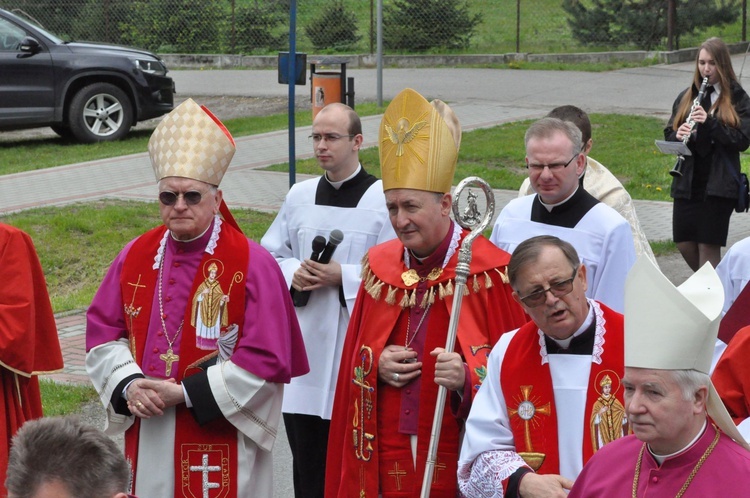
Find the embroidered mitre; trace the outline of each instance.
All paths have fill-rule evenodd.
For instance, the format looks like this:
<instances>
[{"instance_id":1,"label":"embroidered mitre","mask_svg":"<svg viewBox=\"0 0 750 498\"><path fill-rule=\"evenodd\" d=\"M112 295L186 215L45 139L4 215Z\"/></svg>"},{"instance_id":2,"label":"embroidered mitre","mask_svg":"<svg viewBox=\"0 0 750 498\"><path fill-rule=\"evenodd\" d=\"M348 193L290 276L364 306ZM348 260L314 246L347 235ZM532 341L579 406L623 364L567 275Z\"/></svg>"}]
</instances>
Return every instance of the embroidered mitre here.
<instances>
[{"instance_id":1,"label":"embroidered mitre","mask_svg":"<svg viewBox=\"0 0 750 498\"><path fill-rule=\"evenodd\" d=\"M206 108L197 104L192 99L188 99L163 118L152 134L148 144L148 150L157 181L167 177L182 177L201 181L215 186L219 185L235 153L235 143L231 135L222 123Z\"/></svg>"},{"instance_id":2,"label":"embroidered mitre","mask_svg":"<svg viewBox=\"0 0 750 498\"><path fill-rule=\"evenodd\" d=\"M461 138L461 129L458 120L450 107L440 100L429 102L414 90L407 88L398 94L391 102L385 112L381 122L379 133L379 146L381 170L384 190L403 188L442 193L450 192L453 180Z\"/></svg>"}]
</instances>

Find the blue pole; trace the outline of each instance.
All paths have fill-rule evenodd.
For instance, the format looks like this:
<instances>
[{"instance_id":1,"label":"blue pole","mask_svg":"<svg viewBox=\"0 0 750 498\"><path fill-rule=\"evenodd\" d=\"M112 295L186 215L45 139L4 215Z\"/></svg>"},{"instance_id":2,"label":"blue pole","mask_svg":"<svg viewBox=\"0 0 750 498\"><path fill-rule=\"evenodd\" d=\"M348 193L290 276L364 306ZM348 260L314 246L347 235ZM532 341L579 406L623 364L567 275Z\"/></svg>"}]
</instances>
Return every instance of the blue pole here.
<instances>
[{"instance_id":1,"label":"blue pole","mask_svg":"<svg viewBox=\"0 0 750 498\"><path fill-rule=\"evenodd\" d=\"M289 39L290 45L288 63L288 92L289 146L289 184L290 188L296 183L295 172L295 158L296 154L295 141L295 92L296 76L297 72L296 67L296 0L290 0L290 20Z\"/></svg>"}]
</instances>

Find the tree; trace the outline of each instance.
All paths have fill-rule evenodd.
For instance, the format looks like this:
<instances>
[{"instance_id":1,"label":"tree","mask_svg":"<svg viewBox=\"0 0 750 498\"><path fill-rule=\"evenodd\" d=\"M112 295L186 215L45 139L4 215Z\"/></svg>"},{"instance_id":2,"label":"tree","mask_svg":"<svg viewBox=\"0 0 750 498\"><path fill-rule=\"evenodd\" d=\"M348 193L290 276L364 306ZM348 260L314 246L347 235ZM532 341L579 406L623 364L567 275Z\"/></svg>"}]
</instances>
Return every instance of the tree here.
<instances>
[{"instance_id":1,"label":"tree","mask_svg":"<svg viewBox=\"0 0 750 498\"><path fill-rule=\"evenodd\" d=\"M305 26L305 33L311 41L315 49L319 51L328 49L339 50L351 50L362 37L357 34L356 15L352 12L347 10L342 0L337 0L324 6L320 15Z\"/></svg>"},{"instance_id":2,"label":"tree","mask_svg":"<svg viewBox=\"0 0 750 498\"><path fill-rule=\"evenodd\" d=\"M396 0L386 8L384 14L384 44L389 49L413 51L426 51L433 48L462 49L468 47L476 27L480 21L480 14L471 14L466 0Z\"/></svg>"},{"instance_id":3,"label":"tree","mask_svg":"<svg viewBox=\"0 0 750 498\"><path fill-rule=\"evenodd\" d=\"M289 31L282 28L286 26L286 19L289 11L282 5L272 3L262 6L257 3L253 5L245 5L238 8L236 14L236 48L242 53L250 53L257 49L278 50L285 47Z\"/></svg>"},{"instance_id":4,"label":"tree","mask_svg":"<svg viewBox=\"0 0 750 498\"><path fill-rule=\"evenodd\" d=\"M663 0L592 0L585 5L581 0L563 0L562 7L570 16L568 20L574 38L584 44L616 47L624 45L634 45L641 49L650 50L661 44L667 35L667 3ZM735 21L739 13L738 0L720 0L718 6L714 1L698 0L681 0L678 5L675 33L677 37L691 34L702 28L725 25Z\"/></svg>"}]
</instances>

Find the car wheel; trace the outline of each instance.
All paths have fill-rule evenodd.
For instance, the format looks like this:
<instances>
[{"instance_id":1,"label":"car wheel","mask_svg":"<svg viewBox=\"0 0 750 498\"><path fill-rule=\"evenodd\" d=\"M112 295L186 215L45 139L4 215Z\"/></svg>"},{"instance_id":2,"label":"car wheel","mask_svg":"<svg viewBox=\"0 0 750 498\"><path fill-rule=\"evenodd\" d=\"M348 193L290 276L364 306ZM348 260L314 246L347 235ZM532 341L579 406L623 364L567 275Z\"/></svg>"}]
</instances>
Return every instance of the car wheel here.
<instances>
[{"instance_id":1,"label":"car wheel","mask_svg":"<svg viewBox=\"0 0 750 498\"><path fill-rule=\"evenodd\" d=\"M78 91L72 99L67 113L68 119L68 127L73 136L81 142L88 143L117 140L125 136L132 125L133 115L132 105L126 94L116 86L108 83L96 83L87 86Z\"/></svg>"}]
</instances>

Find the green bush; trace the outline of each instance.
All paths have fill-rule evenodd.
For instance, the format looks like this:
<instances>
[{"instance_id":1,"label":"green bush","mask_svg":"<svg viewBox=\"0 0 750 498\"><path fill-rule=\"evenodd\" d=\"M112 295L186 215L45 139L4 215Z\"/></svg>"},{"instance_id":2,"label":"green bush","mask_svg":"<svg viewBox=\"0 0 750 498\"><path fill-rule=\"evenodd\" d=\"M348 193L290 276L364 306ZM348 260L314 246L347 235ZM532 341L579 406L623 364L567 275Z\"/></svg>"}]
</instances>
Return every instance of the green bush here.
<instances>
[{"instance_id":1,"label":"green bush","mask_svg":"<svg viewBox=\"0 0 750 498\"><path fill-rule=\"evenodd\" d=\"M246 5L238 7L236 11L234 52L249 54L260 49L267 51L277 51L285 48L288 36L287 19L289 13L277 4L261 5L257 3L253 5Z\"/></svg>"},{"instance_id":2,"label":"green bush","mask_svg":"<svg viewBox=\"0 0 750 498\"><path fill-rule=\"evenodd\" d=\"M455 49L464 49L469 46L476 27L480 21L480 14L470 14L467 0L396 0L384 10L384 42L387 49L423 52L434 48Z\"/></svg>"},{"instance_id":3,"label":"green bush","mask_svg":"<svg viewBox=\"0 0 750 498\"><path fill-rule=\"evenodd\" d=\"M132 3L133 12L132 16L120 24L124 42L136 46L159 52L167 52L166 47L173 51L188 53L212 53L221 52L220 33L225 29L226 17L225 1L221 0L140 0Z\"/></svg>"},{"instance_id":4,"label":"green bush","mask_svg":"<svg viewBox=\"0 0 750 498\"><path fill-rule=\"evenodd\" d=\"M580 0L563 0L563 8L570 17L568 21L574 38L583 44L616 47L631 45L644 50L651 50L660 45L667 36L667 3L663 0L593 0L585 4ZM721 0L719 4L704 0L681 0L677 11L675 33L678 48L680 36L692 34L701 29L729 24L737 19L739 8L736 0Z\"/></svg>"},{"instance_id":5,"label":"green bush","mask_svg":"<svg viewBox=\"0 0 750 498\"><path fill-rule=\"evenodd\" d=\"M345 7L341 0L337 0L326 5L318 17L314 18L304 29L307 36L311 41L316 51L343 50L351 50L362 37L357 34L356 15Z\"/></svg>"}]
</instances>

